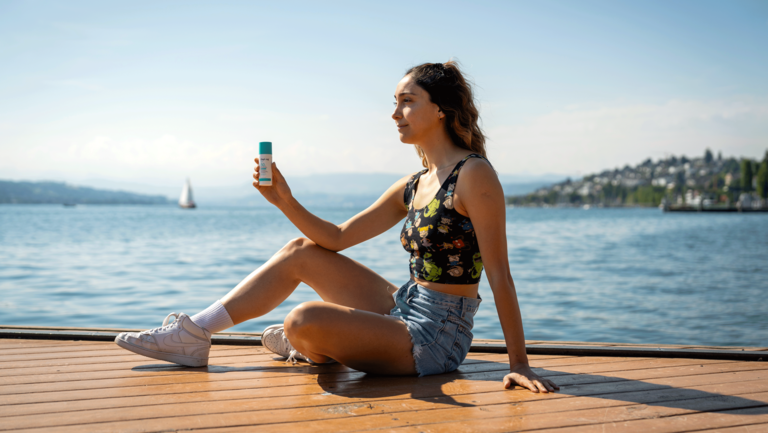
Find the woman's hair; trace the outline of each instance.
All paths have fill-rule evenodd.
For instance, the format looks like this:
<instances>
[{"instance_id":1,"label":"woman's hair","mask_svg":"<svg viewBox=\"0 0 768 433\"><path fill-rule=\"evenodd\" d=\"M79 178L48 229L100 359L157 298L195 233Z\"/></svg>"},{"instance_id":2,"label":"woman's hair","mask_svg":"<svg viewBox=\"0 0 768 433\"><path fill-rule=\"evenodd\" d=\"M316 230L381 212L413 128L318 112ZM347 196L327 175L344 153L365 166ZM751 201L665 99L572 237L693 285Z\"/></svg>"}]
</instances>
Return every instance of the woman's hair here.
<instances>
[{"instance_id":1,"label":"woman's hair","mask_svg":"<svg viewBox=\"0 0 768 433\"><path fill-rule=\"evenodd\" d=\"M479 125L479 113L475 103L470 81L464 78L456 61L450 60L445 63L426 63L412 67L406 72L406 76L410 75L416 83L428 93L432 102L439 106L441 110L445 115L445 123L446 131L451 139L457 146L474 152L486 157L485 137ZM425 169L427 166L426 156L420 146L414 145Z\"/></svg>"}]
</instances>

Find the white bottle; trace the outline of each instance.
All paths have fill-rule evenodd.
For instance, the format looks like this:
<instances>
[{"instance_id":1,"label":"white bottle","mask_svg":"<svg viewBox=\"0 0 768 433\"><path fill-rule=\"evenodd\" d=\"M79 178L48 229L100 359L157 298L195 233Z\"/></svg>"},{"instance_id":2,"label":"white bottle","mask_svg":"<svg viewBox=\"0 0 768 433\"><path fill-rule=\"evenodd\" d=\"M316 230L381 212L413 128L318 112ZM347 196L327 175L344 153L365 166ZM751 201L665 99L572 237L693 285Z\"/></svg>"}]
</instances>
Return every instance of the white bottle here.
<instances>
[{"instance_id":1,"label":"white bottle","mask_svg":"<svg viewBox=\"0 0 768 433\"><path fill-rule=\"evenodd\" d=\"M262 186L272 186L272 142L260 142L259 145L259 185Z\"/></svg>"}]
</instances>

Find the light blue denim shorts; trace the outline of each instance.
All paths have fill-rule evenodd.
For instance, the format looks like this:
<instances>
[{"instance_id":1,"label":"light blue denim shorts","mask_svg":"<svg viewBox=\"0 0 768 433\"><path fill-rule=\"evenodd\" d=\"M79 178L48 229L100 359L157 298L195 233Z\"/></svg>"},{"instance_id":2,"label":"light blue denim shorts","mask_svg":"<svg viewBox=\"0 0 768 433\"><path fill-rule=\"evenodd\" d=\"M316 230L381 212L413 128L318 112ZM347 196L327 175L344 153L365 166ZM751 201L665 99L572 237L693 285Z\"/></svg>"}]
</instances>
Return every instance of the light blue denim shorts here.
<instances>
[{"instance_id":1,"label":"light blue denim shorts","mask_svg":"<svg viewBox=\"0 0 768 433\"><path fill-rule=\"evenodd\" d=\"M447 294L429 289L409 279L394 295L396 305L389 314L398 318L406 324L413 344L413 354L416 369L420 377L430 375L451 372L459 367L467 355L473 338L472 330L474 316L481 301L480 296L476 299Z\"/></svg>"}]
</instances>

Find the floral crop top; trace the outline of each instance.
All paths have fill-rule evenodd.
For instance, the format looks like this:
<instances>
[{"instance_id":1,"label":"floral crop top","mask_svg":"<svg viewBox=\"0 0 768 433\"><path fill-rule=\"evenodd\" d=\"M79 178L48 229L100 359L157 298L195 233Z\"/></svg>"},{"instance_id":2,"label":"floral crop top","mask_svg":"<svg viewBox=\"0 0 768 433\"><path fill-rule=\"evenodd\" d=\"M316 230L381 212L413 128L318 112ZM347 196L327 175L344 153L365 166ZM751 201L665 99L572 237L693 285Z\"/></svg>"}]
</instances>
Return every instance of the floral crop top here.
<instances>
[{"instance_id":1,"label":"floral crop top","mask_svg":"<svg viewBox=\"0 0 768 433\"><path fill-rule=\"evenodd\" d=\"M457 212L453 204L453 195L459 172L466 161L473 156L488 160L479 154L470 154L459 162L430 203L422 209L415 209L413 203L419 178L427 169L421 171L415 174L406 185L404 193L404 202L409 210L401 234L401 242L405 250L411 253L410 264L411 275L424 280L448 284L473 284L479 282L483 268L482 260L473 226L469 218Z\"/></svg>"}]
</instances>

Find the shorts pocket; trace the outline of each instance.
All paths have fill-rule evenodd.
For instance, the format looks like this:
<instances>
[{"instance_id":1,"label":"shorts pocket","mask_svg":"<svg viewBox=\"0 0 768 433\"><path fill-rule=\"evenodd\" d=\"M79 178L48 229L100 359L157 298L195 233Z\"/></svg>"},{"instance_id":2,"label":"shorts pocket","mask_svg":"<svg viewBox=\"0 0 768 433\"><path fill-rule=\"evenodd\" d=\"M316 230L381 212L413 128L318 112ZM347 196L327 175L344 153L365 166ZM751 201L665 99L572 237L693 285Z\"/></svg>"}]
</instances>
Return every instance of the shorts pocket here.
<instances>
[{"instance_id":1,"label":"shorts pocket","mask_svg":"<svg viewBox=\"0 0 768 433\"><path fill-rule=\"evenodd\" d=\"M416 313L430 320L438 322L445 322L449 315L449 312L447 308L431 303L429 300L419 296L414 296L406 301L412 310Z\"/></svg>"}]
</instances>

